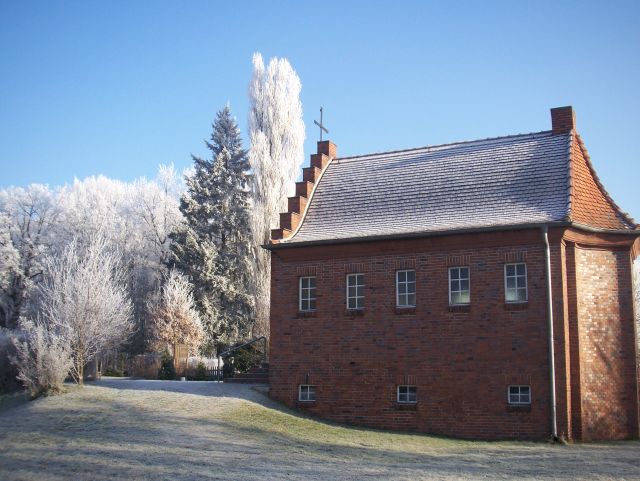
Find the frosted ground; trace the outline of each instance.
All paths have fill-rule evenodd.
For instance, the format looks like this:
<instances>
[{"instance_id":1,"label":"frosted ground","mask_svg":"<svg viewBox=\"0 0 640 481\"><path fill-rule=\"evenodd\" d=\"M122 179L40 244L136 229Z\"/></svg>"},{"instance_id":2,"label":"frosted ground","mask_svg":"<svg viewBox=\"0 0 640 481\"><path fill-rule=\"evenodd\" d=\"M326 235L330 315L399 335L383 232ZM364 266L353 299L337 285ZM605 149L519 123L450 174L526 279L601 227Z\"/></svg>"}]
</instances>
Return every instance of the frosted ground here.
<instances>
[{"instance_id":1,"label":"frosted ground","mask_svg":"<svg viewBox=\"0 0 640 481\"><path fill-rule=\"evenodd\" d=\"M352 479L392 480L417 479L433 480L522 479L640 479L640 442L586 444L568 446L527 443L492 443L459 441L416 435L409 435L335 426L302 417L281 408L248 386L211 383L118 380L106 379L97 384L59 396L42 399L0 411L0 480L96 480L119 479L142 480L273 480L288 479L329 480Z\"/></svg>"}]
</instances>

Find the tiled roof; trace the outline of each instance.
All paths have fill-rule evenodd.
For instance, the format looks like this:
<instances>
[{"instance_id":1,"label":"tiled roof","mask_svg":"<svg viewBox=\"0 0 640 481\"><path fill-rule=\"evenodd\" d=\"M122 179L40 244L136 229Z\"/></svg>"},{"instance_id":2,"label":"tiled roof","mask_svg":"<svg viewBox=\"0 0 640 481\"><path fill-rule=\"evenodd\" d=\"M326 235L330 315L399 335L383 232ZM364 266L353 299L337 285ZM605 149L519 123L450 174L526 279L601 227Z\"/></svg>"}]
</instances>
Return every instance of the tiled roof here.
<instances>
[{"instance_id":1,"label":"tiled roof","mask_svg":"<svg viewBox=\"0 0 640 481\"><path fill-rule=\"evenodd\" d=\"M280 242L292 243L440 232L447 231L570 221L570 155L572 133L555 134L543 132L427 147L408 150L334 159L326 168L316 187L301 224L292 236Z\"/></svg>"}]
</instances>

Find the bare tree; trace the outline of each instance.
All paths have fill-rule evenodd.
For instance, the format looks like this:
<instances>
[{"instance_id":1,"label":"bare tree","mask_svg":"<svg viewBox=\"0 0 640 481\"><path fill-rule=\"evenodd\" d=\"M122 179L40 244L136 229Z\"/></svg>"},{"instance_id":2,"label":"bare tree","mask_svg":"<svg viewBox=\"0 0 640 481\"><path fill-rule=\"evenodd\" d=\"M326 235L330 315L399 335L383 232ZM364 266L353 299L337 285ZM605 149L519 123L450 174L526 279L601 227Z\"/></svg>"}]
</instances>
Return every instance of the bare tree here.
<instances>
[{"instance_id":1,"label":"bare tree","mask_svg":"<svg viewBox=\"0 0 640 481\"><path fill-rule=\"evenodd\" d=\"M20 380L33 398L46 393L57 393L61 391L64 381L73 365L71 350L67 339L49 328L46 324L39 321L21 321L24 340L14 337L14 344L16 348L16 356L11 359L12 363L17 366L18 372L17 380Z\"/></svg>"},{"instance_id":2,"label":"bare tree","mask_svg":"<svg viewBox=\"0 0 640 481\"><path fill-rule=\"evenodd\" d=\"M192 287L187 278L172 269L166 278L163 286L153 295L148 304L150 315L150 329L151 348L158 351L176 343L182 343L188 345L190 354L196 354L204 338L204 333L199 315L194 305Z\"/></svg>"},{"instance_id":3,"label":"bare tree","mask_svg":"<svg viewBox=\"0 0 640 481\"><path fill-rule=\"evenodd\" d=\"M99 353L116 347L129 337L133 329L132 306L127 294L124 273L118 261L118 255L107 250L107 242L103 236L97 235L90 238L85 248L81 249L75 239L61 252L60 256L47 260L47 276L41 286L41 309L43 320L47 323L49 330L59 333L67 339L71 347L73 362L71 373L77 384L83 384L84 368L87 363L95 358Z\"/></svg>"},{"instance_id":4,"label":"bare tree","mask_svg":"<svg viewBox=\"0 0 640 481\"><path fill-rule=\"evenodd\" d=\"M249 90L250 101L249 122L250 149L249 160L252 171L251 193L253 202L251 219L256 260L256 323L260 334L268 335L270 275L270 254L260 247L270 240L270 229L277 227L280 212L287 211L287 197L293 195L294 184L299 174L304 157L303 146L305 130L300 99L301 83L299 77L286 59L271 59L266 69L261 55L257 52L253 57L253 75Z\"/></svg>"}]
</instances>

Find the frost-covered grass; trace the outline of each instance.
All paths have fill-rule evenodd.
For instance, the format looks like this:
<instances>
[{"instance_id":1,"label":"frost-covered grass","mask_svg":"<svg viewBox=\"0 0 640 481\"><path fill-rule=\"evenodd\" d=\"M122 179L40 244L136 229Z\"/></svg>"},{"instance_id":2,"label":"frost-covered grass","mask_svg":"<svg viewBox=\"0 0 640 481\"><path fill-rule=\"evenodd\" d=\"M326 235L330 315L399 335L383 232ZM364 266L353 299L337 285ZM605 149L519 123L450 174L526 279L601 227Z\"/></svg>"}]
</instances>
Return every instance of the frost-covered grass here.
<instances>
[{"instance_id":1,"label":"frost-covered grass","mask_svg":"<svg viewBox=\"0 0 640 481\"><path fill-rule=\"evenodd\" d=\"M0 414L5 410L11 409L21 404L28 402L29 398L25 392L20 391L20 392L11 393L7 394L0 394Z\"/></svg>"},{"instance_id":2,"label":"frost-covered grass","mask_svg":"<svg viewBox=\"0 0 640 481\"><path fill-rule=\"evenodd\" d=\"M213 383L111 380L62 395L45 398L0 412L0 480L103 480L107 479L174 480L227 479L231 480L294 479L324 480L355 479L640 479L639 442L561 446L539 443L493 443L462 441L426 436L385 432L334 425L303 417L281 408L246 386Z\"/></svg>"}]
</instances>

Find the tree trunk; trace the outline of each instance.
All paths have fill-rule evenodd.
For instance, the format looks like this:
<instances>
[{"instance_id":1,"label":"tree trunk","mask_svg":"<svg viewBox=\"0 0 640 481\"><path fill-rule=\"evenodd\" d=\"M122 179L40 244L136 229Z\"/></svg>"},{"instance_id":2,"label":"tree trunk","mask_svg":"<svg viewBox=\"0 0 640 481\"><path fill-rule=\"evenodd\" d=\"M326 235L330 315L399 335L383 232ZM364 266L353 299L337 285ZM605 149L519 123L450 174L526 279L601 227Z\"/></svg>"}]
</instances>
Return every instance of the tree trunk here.
<instances>
[{"instance_id":1,"label":"tree trunk","mask_svg":"<svg viewBox=\"0 0 640 481\"><path fill-rule=\"evenodd\" d=\"M78 364L76 370L76 371L78 375L77 384L81 386L85 385L84 384L84 358L79 356L78 360Z\"/></svg>"}]
</instances>

